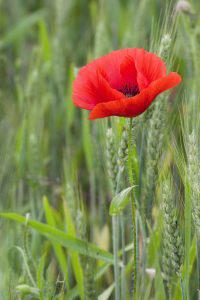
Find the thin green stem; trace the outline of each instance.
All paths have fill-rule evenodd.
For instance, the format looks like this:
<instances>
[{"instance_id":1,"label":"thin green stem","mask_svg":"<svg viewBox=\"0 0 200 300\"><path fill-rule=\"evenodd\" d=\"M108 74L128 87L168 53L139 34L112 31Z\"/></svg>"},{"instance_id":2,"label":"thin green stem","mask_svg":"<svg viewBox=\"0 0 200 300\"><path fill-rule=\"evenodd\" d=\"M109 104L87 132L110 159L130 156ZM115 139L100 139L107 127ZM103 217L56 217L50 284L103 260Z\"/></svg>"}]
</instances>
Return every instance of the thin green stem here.
<instances>
[{"instance_id":1,"label":"thin green stem","mask_svg":"<svg viewBox=\"0 0 200 300\"><path fill-rule=\"evenodd\" d=\"M196 229L196 249L197 265L197 272L198 288L198 293L200 290L200 263L199 252L200 242L198 232Z\"/></svg>"},{"instance_id":2,"label":"thin green stem","mask_svg":"<svg viewBox=\"0 0 200 300\"><path fill-rule=\"evenodd\" d=\"M120 298L120 293L119 276L119 263L118 256L119 238L119 220L117 215L112 217L112 221L113 237L113 242L114 260L114 267L115 285L115 300L119 300Z\"/></svg>"},{"instance_id":3,"label":"thin green stem","mask_svg":"<svg viewBox=\"0 0 200 300\"><path fill-rule=\"evenodd\" d=\"M137 257L137 237L136 220L136 212L135 203L133 195L132 196L131 202L132 216L133 234L133 238L134 252L133 269L134 278L133 285L133 296L135 297L137 290Z\"/></svg>"},{"instance_id":4,"label":"thin green stem","mask_svg":"<svg viewBox=\"0 0 200 300\"><path fill-rule=\"evenodd\" d=\"M114 260L114 267L115 285L115 300L119 300L120 298L120 294L119 275L119 263L118 259L119 241L119 217L117 216L113 216L112 218L113 236L113 242ZM121 176L123 172L123 169L120 169L117 176L117 181L115 194L117 195L120 189L120 186Z\"/></svg>"},{"instance_id":5,"label":"thin green stem","mask_svg":"<svg viewBox=\"0 0 200 300\"><path fill-rule=\"evenodd\" d=\"M180 286L181 288L182 300L185 300L184 294L185 296L184 287L183 281L181 275L180 277Z\"/></svg>"},{"instance_id":6,"label":"thin green stem","mask_svg":"<svg viewBox=\"0 0 200 300\"><path fill-rule=\"evenodd\" d=\"M189 285L190 275L189 277L190 269L190 257L189 252L190 254L191 236L191 204L190 191L189 187L186 182L185 195L185 299L188 300L189 300Z\"/></svg>"},{"instance_id":7,"label":"thin green stem","mask_svg":"<svg viewBox=\"0 0 200 300\"><path fill-rule=\"evenodd\" d=\"M171 289L169 291L169 296L168 294L169 300L172 300L172 296Z\"/></svg>"},{"instance_id":8,"label":"thin green stem","mask_svg":"<svg viewBox=\"0 0 200 300\"><path fill-rule=\"evenodd\" d=\"M125 274L126 260L125 243L125 233L124 226L123 211L122 214L120 216L121 235L122 252L122 260L121 277L121 299L126 299L126 278Z\"/></svg>"},{"instance_id":9,"label":"thin green stem","mask_svg":"<svg viewBox=\"0 0 200 300\"><path fill-rule=\"evenodd\" d=\"M119 300L120 298L120 294L119 275L119 262L118 258L119 240L119 217L117 216L113 216L112 219L113 240L114 261L114 268L115 286L115 300ZM119 169L117 177L117 181L115 194L117 195L120 189L120 184L121 178L123 171L123 169Z\"/></svg>"},{"instance_id":10,"label":"thin green stem","mask_svg":"<svg viewBox=\"0 0 200 300\"><path fill-rule=\"evenodd\" d=\"M91 227L90 238L92 242L94 238L94 226L91 225L95 223L96 213L96 206L95 189L95 178L94 173L92 170L90 173L90 188L91 204L91 221L90 219L91 224L90 229Z\"/></svg>"},{"instance_id":11,"label":"thin green stem","mask_svg":"<svg viewBox=\"0 0 200 300\"><path fill-rule=\"evenodd\" d=\"M141 262L142 271L141 278L141 290L142 292L145 291L146 277L146 262L147 258L146 245L146 223L144 217L144 215L142 215L141 211L137 210L137 222L138 226L137 233L140 228L142 241L142 245ZM137 261L139 261L139 251L137 248ZM138 241L138 235L137 238L137 245L139 244Z\"/></svg>"}]
</instances>

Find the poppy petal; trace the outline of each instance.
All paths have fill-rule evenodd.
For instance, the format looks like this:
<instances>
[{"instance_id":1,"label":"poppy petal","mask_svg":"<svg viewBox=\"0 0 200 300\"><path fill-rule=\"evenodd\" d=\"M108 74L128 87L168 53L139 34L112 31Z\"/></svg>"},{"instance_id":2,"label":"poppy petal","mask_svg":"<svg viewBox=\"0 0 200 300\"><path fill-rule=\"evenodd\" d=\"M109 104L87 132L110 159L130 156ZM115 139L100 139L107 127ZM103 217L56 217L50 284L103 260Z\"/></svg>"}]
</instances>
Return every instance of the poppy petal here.
<instances>
[{"instance_id":1,"label":"poppy petal","mask_svg":"<svg viewBox=\"0 0 200 300\"><path fill-rule=\"evenodd\" d=\"M140 91L147 87L150 83L164 76L166 76L166 67L164 63L161 58L150 52L148 52L143 49L136 49L135 54L135 66L137 70L137 80Z\"/></svg>"},{"instance_id":2,"label":"poppy petal","mask_svg":"<svg viewBox=\"0 0 200 300\"><path fill-rule=\"evenodd\" d=\"M124 85L124 81L121 72L124 74L125 68L123 68L123 67L127 67L132 59L134 63L134 58L136 50L137 49L128 48L126 49L116 50L106 55L94 60L85 66L86 67L81 68L78 75L79 79L85 80L90 78L92 80L95 72L96 72L99 68L105 72L107 76L107 80L111 87L118 90ZM133 64L133 69L135 69L135 67ZM122 69L121 68L122 65Z\"/></svg>"},{"instance_id":3,"label":"poppy petal","mask_svg":"<svg viewBox=\"0 0 200 300\"><path fill-rule=\"evenodd\" d=\"M87 73L85 67L80 70L78 75L73 85L73 93L72 97L75 105L85 109L89 109L90 110L94 108L94 106L101 102L104 102L118 100L123 97L122 93L110 87L110 86L106 79L107 79L105 72L99 68L99 69L95 70L87 68Z\"/></svg>"},{"instance_id":4,"label":"poppy petal","mask_svg":"<svg viewBox=\"0 0 200 300\"><path fill-rule=\"evenodd\" d=\"M150 85L139 94L131 98L123 98L117 101L111 101L104 103L100 103L94 107L89 116L90 120L107 117L112 115L119 116L130 117L134 117L144 112L150 105L156 97L158 95L166 90L173 88L181 82L181 78L180 75L172 71L170 74L152 82Z\"/></svg>"},{"instance_id":5,"label":"poppy petal","mask_svg":"<svg viewBox=\"0 0 200 300\"><path fill-rule=\"evenodd\" d=\"M120 72L122 79L123 84L122 85L131 88L129 87L133 87L137 86L137 71L135 67L135 65L134 58L130 55L126 55L120 66Z\"/></svg>"}]
</instances>

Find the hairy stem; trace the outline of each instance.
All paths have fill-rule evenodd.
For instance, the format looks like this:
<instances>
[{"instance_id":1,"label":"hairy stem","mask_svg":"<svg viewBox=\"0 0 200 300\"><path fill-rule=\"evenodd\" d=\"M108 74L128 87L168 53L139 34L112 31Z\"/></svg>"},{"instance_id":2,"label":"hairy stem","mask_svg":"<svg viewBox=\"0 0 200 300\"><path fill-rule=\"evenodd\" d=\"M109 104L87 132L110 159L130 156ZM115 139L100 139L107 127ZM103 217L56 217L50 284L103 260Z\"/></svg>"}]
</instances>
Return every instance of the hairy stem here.
<instances>
[{"instance_id":1,"label":"hairy stem","mask_svg":"<svg viewBox=\"0 0 200 300\"><path fill-rule=\"evenodd\" d=\"M134 253L134 257L133 272L133 296L135 296L137 291L137 274L138 264L137 245L137 234L136 217L136 213L134 197L132 196L131 202L132 216L133 234Z\"/></svg>"}]
</instances>

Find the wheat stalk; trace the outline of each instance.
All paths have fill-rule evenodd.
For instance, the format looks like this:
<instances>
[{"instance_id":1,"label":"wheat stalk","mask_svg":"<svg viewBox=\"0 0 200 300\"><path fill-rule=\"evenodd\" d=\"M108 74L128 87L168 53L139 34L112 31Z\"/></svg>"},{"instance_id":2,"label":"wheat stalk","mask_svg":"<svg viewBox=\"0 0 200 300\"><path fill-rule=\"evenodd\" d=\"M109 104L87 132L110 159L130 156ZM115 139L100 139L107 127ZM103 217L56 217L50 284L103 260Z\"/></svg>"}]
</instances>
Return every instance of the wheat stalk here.
<instances>
[{"instance_id":1,"label":"wheat stalk","mask_svg":"<svg viewBox=\"0 0 200 300\"><path fill-rule=\"evenodd\" d=\"M171 295L172 285L172 281L175 276L181 276L180 270L183 259L183 242L180 233L177 214L171 189L169 182L165 181L162 187L162 195L163 201L162 205L163 217L163 249L162 258L163 266L164 278L166 282L169 295Z\"/></svg>"}]
</instances>

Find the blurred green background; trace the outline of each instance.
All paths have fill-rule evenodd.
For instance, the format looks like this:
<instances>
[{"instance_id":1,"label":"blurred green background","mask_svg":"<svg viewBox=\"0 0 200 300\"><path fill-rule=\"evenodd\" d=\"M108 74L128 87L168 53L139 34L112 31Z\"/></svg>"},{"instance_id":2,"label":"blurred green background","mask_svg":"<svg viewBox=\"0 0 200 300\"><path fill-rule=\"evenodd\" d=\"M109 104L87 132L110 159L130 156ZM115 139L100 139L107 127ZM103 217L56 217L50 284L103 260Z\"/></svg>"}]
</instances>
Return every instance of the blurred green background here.
<instances>
[{"instance_id":1,"label":"blurred green background","mask_svg":"<svg viewBox=\"0 0 200 300\"><path fill-rule=\"evenodd\" d=\"M179 71L183 77L183 84L175 95L176 101L172 101L169 107L169 131L172 130L170 144L175 138L177 147L181 149L184 136L182 131L180 119L184 120L186 105L193 116L187 114L188 126L198 128L197 122L199 107L198 98L200 67L200 23L199 19L200 2L193 0L185 7L177 6L177 2L183 1L138 0L0 0L0 211L13 212L23 215L30 214L30 218L47 223L64 231L75 226L77 236L94 243L110 251L110 220L108 212L111 192L106 173L105 156L105 133L107 121L92 122L87 120L88 113L74 107L71 98L72 84L78 68L90 61L115 49L127 47L141 47L158 53L158 49L162 35L167 32L173 32L172 58L171 69ZM0 299L73 299L73 288L79 283L79 292L75 291L75 296L80 295L82 281L70 265L68 252L43 238L37 233L15 223L0 219ZM159 277L153 292L151 289L146 299L164 299L165 295L163 286ZM110 271L98 283L97 292L99 296L112 282L112 275ZM65 221L70 218L63 208L66 198L67 206L71 208L72 227ZM117 137L119 140L124 120L118 121L112 123L117 129ZM191 287L191 299L197 299L196 288ZM69 286L65 290L65 284L61 282L68 275ZM48 220L48 204L51 204L51 215ZM173 299L180 299L180 288ZM142 127L138 134L138 146L140 142ZM46 253L45 263L41 258ZM160 262L158 257L153 267ZM83 271L79 264L76 270ZM170 149L165 145L167 154ZM157 253L152 251L152 258ZM97 264L94 269L97 275ZM177 175L177 183L181 176ZM92 299L91 295L84 298ZM177 163L173 161L172 168ZM63 269L68 265L68 271ZM38 290L44 290L42 295Z\"/></svg>"}]
</instances>

